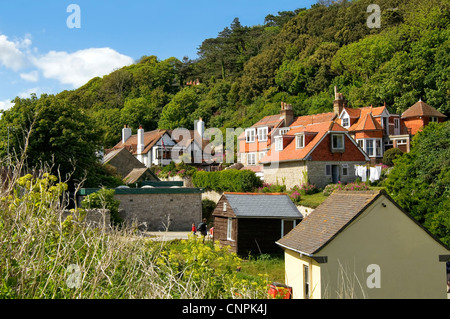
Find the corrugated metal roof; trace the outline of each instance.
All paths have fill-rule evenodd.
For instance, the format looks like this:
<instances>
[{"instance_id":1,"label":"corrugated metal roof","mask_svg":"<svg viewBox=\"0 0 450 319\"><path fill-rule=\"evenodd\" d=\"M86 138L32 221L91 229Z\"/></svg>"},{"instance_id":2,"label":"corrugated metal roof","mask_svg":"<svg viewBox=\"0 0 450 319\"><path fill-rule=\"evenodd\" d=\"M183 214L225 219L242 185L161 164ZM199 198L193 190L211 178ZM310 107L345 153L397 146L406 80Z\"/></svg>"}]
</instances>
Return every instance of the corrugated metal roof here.
<instances>
[{"instance_id":1,"label":"corrugated metal roof","mask_svg":"<svg viewBox=\"0 0 450 319\"><path fill-rule=\"evenodd\" d=\"M237 217L247 217L270 218L294 218L298 219L303 217L288 195L282 194L273 195L265 194L239 194L225 193L224 195L228 201Z\"/></svg>"}]
</instances>

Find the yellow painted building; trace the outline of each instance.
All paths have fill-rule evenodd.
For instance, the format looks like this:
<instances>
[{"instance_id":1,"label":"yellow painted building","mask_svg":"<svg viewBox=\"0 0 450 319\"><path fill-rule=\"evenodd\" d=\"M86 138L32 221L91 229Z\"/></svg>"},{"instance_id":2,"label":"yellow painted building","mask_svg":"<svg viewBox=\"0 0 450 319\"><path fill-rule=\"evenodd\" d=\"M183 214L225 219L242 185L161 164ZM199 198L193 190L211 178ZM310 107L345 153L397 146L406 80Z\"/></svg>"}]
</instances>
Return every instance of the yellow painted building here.
<instances>
[{"instance_id":1,"label":"yellow painted building","mask_svg":"<svg viewBox=\"0 0 450 319\"><path fill-rule=\"evenodd\" d=\"M298 299L308 298L319 299L331 298L356 299L363 298L388 299L429 298L434 299L447 298L446 261L450 259L450 250L397 205L384 191L337 191L331 195L293 230L276 243L285 250L286 285L292 287L293 298Z\"/></svg>"}]
</instances>

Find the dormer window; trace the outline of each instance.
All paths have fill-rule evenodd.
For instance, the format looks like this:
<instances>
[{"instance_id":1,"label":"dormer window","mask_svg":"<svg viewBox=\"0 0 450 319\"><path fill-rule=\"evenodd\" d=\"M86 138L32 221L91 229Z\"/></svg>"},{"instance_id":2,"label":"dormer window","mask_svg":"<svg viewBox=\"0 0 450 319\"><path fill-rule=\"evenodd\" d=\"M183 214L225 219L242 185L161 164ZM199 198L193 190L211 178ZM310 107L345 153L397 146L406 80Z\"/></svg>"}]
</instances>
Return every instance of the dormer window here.
<instances>
[{"instance_id":1,"label":"dormer window","mask_svg":"<svg viewBox=\"0 0 450 319\"><path fill-rule=\"evenodd\" d=\"M249 128L251 129L246 129L245 133L246 137L246 141L247 143L251 143L255 142L255 134L256 136L255 128Z\"/></svg>"},{"instance_id":2,"label":"dormer window","mask_svg":"<svg viewBox=\"0 0 450 319\"><path fill-rule=\"evenodd\" d=\"M296 148L299 149L304 148L305 144L305 135L303 134L297 134L296 137Z\"/></svg>"},{"instance_id":3,"label":"dormer window","mask_svg":"<svg viewBox=\"0 0 450 319\"><path fill-rule=\"evenodd\" d=\"M331 135L332 145L332 150L335 151L343 151L344 149L344 134L333 134Z\"/></svg>"},{"instance_id":4,"label":"dormer window","mask_svg":"<svg viewBox=\"0 0 450 319\"><path fill-rule=\"evenodd\" d=\"M346 117L342 119L342 126L345 128L349 128L350 126L350 122L348 117Z\"/></svg>"},{"instance_id":5,"label":"dormer window","mask_svg":"<svg viewBox=\"0 0 450 319\"><path fill-rule=\"evenodd\" d=\"M280 136L275 138L275 151L278 152L283 150L283 138Z\"/></svg>"},{"instance_id":6,"label":"dormer window","mask_svg":"<svg viewBox=\"0 0 450 319\"><path fill-rule=\"evenodd\" d=\"M279 135L281 135L281 136L286 134L290 129L289 127L285 128L281 128L279 131Z\"/></svg>"},{"instance_id":7,"label":"dormer window","mask_svg":"<svg viewBox=\"0 0 450 319\"><path fill-rule=\"evenodd\" d=\"M267 127L257 128L258 141L260 142L267 141L268 132L268 128Z\"/></svg>"}]
</instances>

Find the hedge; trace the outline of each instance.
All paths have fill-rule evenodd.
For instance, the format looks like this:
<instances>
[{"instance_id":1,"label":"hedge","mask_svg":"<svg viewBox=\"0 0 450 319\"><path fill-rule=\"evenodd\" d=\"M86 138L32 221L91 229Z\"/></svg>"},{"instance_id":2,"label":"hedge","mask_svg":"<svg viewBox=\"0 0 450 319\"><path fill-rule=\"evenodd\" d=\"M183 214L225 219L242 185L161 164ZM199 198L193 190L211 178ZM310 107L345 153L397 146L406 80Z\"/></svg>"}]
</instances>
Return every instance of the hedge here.
<instances>
[{"instance_id":1,"label":"hedge","mask_svg":"<svg viewBox=\"0 0 450 319\"><path fill-rule=\"evenodd\" d=\"M199 171L194 174L192 180L195 187L203 188L207 190L211 190L219 192L252 192L256 188L261 187L262 183L261 179L257 177L253 171L247 170L242 170L230 169L227 170L211 172Z\"/></svg>"}]
</instances>

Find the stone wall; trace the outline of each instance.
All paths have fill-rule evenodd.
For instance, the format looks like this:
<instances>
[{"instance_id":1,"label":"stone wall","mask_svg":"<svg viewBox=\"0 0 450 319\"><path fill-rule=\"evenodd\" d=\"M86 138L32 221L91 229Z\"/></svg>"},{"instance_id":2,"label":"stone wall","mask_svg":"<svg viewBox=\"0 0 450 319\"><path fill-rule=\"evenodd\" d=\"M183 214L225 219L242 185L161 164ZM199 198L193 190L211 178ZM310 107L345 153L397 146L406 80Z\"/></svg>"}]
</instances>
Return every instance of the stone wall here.
<instances>
[{"instance_id":1,"label":"stone wall","mask_svg":"<svg viewBox=\"0 0 450 319\"><path fill-rule=\"evenodd\" d=\"M332 161L328 162L324 161L307 161L308 173L308 178L311 184L315 184L317 187L322 188L331 183L332 183L332 176L326 176L326 165L339 165L340 169L340 182L345 183L354 182L357 177L355 173L354 165L363 165L367 162L346 162ZM342 172L342 165L347 163L348 167L348 175L343 177Z\"/></svg>"},{"instance_id":2,"label":"stone wall","mask_svg":"<svg viewBox=\"0 0 450 319\"><path fill-rule=\"evenodd\" d=\"M269 165L264 165L264 183L275 184L286 185L287 191L296 185L301 185L304 181L304 176L306 168L305 161L298 161L294 162L288 162L276 163L272 163Z\"/></svg>"},{"instance_id":3,"label":"stone wall","mask_svg":"<svg viewBox=\"0 0 450 319\"><path fill-rule=\"evenodd\" d=\"M126 222L130 223L135 222L143 229L149 231L163 231L167 230L174 231L190 231L193 222L197 225L201 221L202 215L202 200L201 193L186 194L184 193L173 193L121 194L116 193L115 198L120 201L119 214Z\"/></svg>"}]
</instances>

